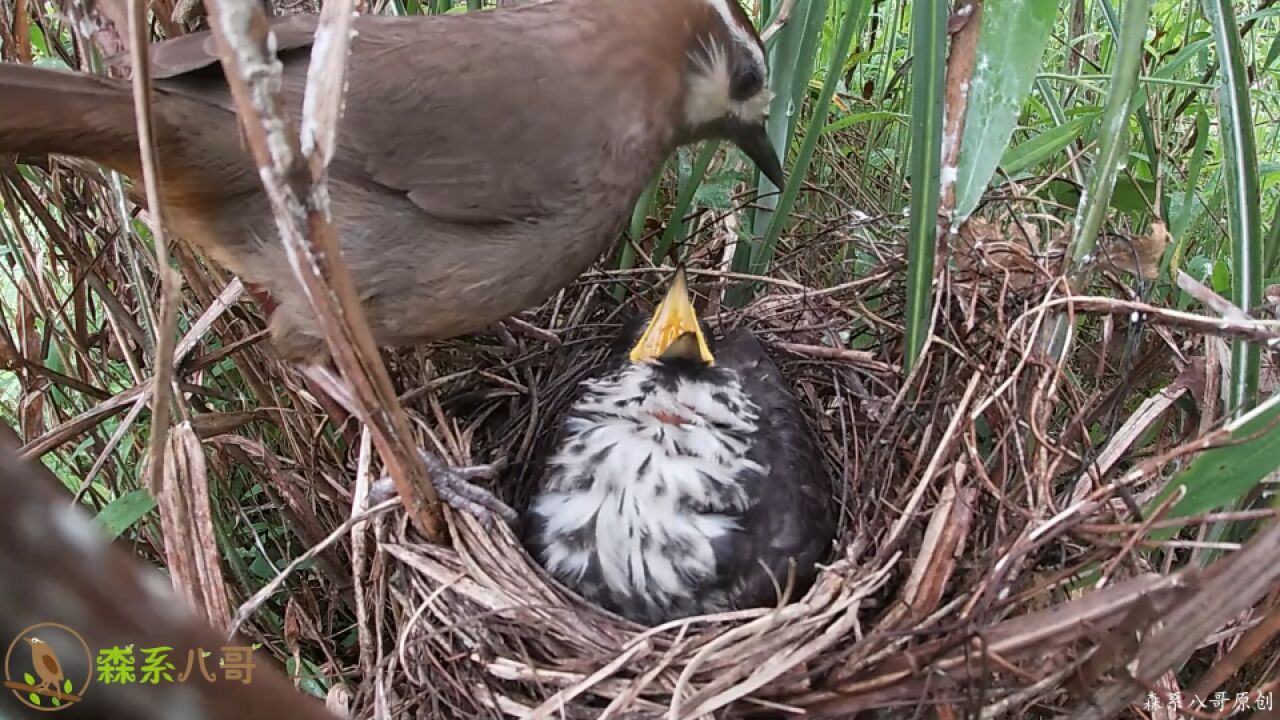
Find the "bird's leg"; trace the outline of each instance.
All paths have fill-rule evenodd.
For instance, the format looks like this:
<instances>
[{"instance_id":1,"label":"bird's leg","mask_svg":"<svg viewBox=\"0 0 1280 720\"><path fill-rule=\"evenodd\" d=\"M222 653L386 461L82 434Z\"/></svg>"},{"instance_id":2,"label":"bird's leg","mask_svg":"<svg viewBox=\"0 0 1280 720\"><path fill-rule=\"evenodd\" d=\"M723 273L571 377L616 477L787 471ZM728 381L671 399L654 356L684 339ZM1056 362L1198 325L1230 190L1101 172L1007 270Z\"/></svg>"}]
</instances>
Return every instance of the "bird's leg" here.
<instances>
[{"instance_id":1,"label":"bird's leg","mask_svg":"<svg viewBox=\"0 0 1280 720\"><path fill-rule=\"evenodd\" d=\"M515 511L486 489L472 483L473 479L496 479L505 464L502 460L491 464L457 468L446 463L435 454L423 448L417 449L438 496L455 510L469 513L488 526L496 515L509 522L514 522L518 517ZM354 415L358 415L348 385L325 366L311 365L302 367L303 374L313 380L313 384ZM370 487L370 501L374 504L394 496L396 491L390 476L383 476Z\"/></svg>"},{"instance_id":2,"label":"bird's leg","mask_svg":"<svg viewBox=\"0 0 1280 720\"><path fill-rule=\"evenodd\" d=\"M503 459L491 464L463 467L454 467L446 463L433 453L419 447L419 452L438 495L443 501L456 510L469 513L488 526L496 515L510 523L517 521L517 513L491 492L471 482L475 479L495 480L505 465ZM390 476L384 476L370 486L370 503L375 504L394 496L397 492Z\"/></svg>"}]
</instances>

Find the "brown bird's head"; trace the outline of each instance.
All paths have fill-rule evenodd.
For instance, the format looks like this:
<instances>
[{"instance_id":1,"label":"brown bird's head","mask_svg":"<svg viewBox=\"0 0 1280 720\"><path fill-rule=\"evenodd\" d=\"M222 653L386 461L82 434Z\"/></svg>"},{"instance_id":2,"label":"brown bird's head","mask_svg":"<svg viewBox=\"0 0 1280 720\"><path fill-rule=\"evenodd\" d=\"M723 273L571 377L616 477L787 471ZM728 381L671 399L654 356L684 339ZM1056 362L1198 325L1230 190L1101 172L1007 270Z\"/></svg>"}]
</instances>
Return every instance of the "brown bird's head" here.
<instances>
[{"instance_id":1,"label":"brown bird's head","mask_svg":"<svg viewBox=\"0 0 1280 720\"><path fill-rule=\"evenodd\" d=\"M783 187L785 178L781 163L770 141L766 128L769 106L774 94L769 88L768 69L764 44L738 0L694 0L703 6L703 12L695 14L693 37L687 55L685 92L683 102L683 125L679 134L685 143L715 137L728 139L741 148L746 154L777 187Z\"/></svg>"}]
</instances>

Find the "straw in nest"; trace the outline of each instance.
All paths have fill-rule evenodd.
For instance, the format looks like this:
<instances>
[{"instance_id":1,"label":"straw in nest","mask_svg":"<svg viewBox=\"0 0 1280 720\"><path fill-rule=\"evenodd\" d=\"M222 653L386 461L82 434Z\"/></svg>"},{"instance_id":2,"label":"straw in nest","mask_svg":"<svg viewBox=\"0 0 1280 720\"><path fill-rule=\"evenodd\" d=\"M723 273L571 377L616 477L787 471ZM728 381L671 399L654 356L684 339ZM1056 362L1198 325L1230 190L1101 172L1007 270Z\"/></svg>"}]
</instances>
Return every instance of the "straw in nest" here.
<instances>
[{"instance_id":1,"label":"straw in nest","mask_svg":"<svg viewBox=\"0 0 1280 720\"><path fill-rule=\"evenodd\" d=\"M1158 678L1215 631L1234 637L1249 629L1241 622L1280 576L1268 559L1280 550L1280 531L1270 530L1211 567L1213 583L1198 582L1192 569L1160 574L1132 550L1151 528L1131 520L1129 502L1148 503L1168 482L1161 468L1216 437L1186 426L1166 440L1167 453L1139 462L1125 458L1125 427L1103 448L1092 448L1088 426L1105 406L1105 394L1060 386L1061 368L1036 357L1035 342L1051 309L1069 301L1082 311L1125 320L1137 306L1098 298L1054 299L1049 268L970 263L944 273L931 337L922 361L905 377L885 359L901 357L900 299L884 282L902 263L889 255L857 281L835 282L799 270L814 265L780 259L780 270L754 302L739 311L713 305L721 289L737 278L691 268L692 282L713 299L704 321L713 333L746 325L765 341L804 407L837 485L841 519L836 552L806 594L783 606L679 620L649 629L612 616L549 580L507 526L483 527L469 516L450 515L452 548L422 543L402 516L384 513L365 521L353 546L361 643L356 707L386 718L564 717L568 718L851 717L860 710L898 708L905 718L933 704L995 717L1052 716L1067 707L1073 718L1112 717L1146 690L1116 673ZM537 311L522 315L520 336L477 337L431 349L433 382L404 395L414 418L455 462L508 458L511 469L497 486L505 501L521 511L537 484L537 467L580 380L601 361L623 317L648 311L645 300L613 301L602 273L593 273ZM1218 392L1207 366L1168 355L1164 342L1190 349L1213 332L1257 336L1260 328L1141 306L1141 319L1160 328L1135 356L1161 359L1146 370L1170 378L1170 387ZM419 354L401 354L392 363L401 379L428 372ZM849 350L848 328L856 328L869 351ZM1117 387L1121 376L1100 375L1100 388Z\"/></svg>"}]
</instances>

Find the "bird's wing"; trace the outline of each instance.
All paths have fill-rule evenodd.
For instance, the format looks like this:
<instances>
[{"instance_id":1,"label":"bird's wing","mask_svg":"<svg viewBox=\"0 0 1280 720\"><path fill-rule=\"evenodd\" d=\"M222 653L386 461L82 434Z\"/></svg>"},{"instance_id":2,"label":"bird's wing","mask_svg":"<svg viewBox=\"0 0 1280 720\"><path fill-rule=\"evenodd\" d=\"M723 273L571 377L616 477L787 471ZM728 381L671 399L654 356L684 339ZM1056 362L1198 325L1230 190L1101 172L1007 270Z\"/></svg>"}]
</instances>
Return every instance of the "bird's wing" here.
<instances>
[{"instance_id":1,"label":"bird's wing","mask_svg":"<svg viewBox=\"0 0 1280 720\"><path fill-rule=\"evenodd\" d=\"M594 108L586 73L577 72L559 51L565 42L533 43L526 38L536 29L540 38L556 41L555 33L584 33L572 23L554 23L557 17L543 9L552 3L499 13L481 12L431 18L361 15L354 19L341 132L330 174L358 184L405 194L426 213L448 223L487 225L535 220L580 191L591 165L622 149L604 147L607 129L582 121ZM219 61L211 34L204 31L157 44L152 57L157 86L233 110L232 100L219 71L209 71ZM290 15L269 20L282 63L284 100L293 121L300 117L311 47L318 19L316 15ZM566 146L592 149L590 158L560 153ZM592 133L601 137L601 143L590 143ZM547 108L548 112L529 112L530 107Z\"/></svg>"},{"instance_id":2,"label":"bird's wing","mask_svg":"<svg viewBox=\"0 0 1280 720\"><path fill-rule=\"evenodd\" d=\"M153 45L150 50L151 73L155 80L178 79L191 73L220 64L218 52L213 35L208 30L175 37ZM268 26L274 37L274 46L277 52L281 53L311 46L319 17L310 13L268 18Z\"/></svg>"},{"instance_id":3,"label":"bird's wing","mask_svg":"<svg viewBox=\"0 0 1280 720\"><path fill-rule=\"evenodd\" d=\"M58 661L51 651L43 655L40 659L45 669L51 676L56 675L61 675L62 672Z\"/></svg>"},{"instance_id":4,"label":"bird's wing","mask_svg":"<svg viewBox=\"0 0 1280 720\"><path fill-rule=\"evenodd\" d=\"M362 61L351 66L344 120L354 162L360 162L376 183L408 192L410 199L429 214L449 222L485 225L536 220L580 193L589 166L602 161L609 148L595 147L590 157L564 153L565 148L590 147L589 137L606 133L582 119L592 111L590 86L560 51L565 44L530 41L530 34L547 41L553 33L577 32L567 28L548 28L545 6L534 6L517 13L479 12L439 18L433 23L405 22L406 18L362 17L352 44Z\"/></svg>"},{"instance_id":5,"label":"bird's wing","mask_svg":"<svg viewBox=\"0 0 1280 720\"><path fill-rule=\"evenodd\" d=\"M785 586L788 556L804 567L820 560L829 548L836 527L834 488L822 462L820 449L796 396L758 339L742 328L728 334L715 348L716 365L738 371L746 394L758 407L758 432L748 456L768 468L764 476L748 490L757 502L742 520L744 537L738 538L742 563L735 570L744 573L743 585L734 590L746 600L771 602L774 596L774 580ZM757 559L765 562L776 578L763 571Z\"/></svg>"}]
</instances>

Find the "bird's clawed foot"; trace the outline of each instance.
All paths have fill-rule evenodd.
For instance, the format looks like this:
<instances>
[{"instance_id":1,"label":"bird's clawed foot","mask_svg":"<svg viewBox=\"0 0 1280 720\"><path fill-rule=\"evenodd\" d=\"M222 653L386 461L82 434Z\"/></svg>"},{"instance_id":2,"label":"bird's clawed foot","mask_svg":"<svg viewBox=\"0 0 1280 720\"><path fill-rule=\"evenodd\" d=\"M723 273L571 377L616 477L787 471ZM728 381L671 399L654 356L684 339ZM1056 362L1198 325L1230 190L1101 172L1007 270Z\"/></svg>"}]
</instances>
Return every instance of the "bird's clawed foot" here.
<instances>
[{"instance_id":1,"label":"bird's clawed foot","mask_svg":"<svg viewBox=\"0 0 1280 720\"><path fill-rule=\"evenodd\" d=\"M454 510L470 514L487 526L494 522L495 515L512 524L518 519L517 513L491 492L470 481L477 479L495 480L505 466L505 460L500 460L495 463L458 468L449 465L433 453L419 448L419 454L425 464L438 496ZM383 476L370 489L370 504L376 504L396 495L396 490L390 477Z\"/></svg>"}]
</instances>

